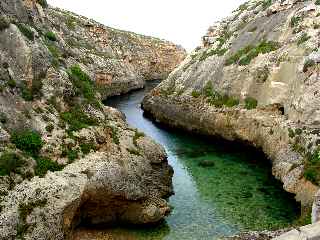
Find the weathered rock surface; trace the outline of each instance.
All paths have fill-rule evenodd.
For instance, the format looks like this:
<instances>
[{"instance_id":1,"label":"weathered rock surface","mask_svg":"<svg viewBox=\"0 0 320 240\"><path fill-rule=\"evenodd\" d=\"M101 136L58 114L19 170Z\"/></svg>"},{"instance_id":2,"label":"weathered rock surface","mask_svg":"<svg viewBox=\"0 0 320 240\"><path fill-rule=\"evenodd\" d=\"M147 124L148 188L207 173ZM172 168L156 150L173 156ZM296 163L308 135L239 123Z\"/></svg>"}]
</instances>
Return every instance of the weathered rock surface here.
<instances>
[{"instance_id":1,"label":"weathered rock surface","mask_svg":"<svg viewBox=\"0 0 320 240\"><path fill-rule=\"evenodd\" d=\"M318 64L319 42L320 6L313 1L256 1L252 0L244 4L229 17L209 28L207 35L203 39L203 47L199 47L185 59L183 63L171 73L168 79L164 81L145 98L143 104L145 111L158 121L177 127L209 135L220 136L229 140L241 140L262 149L273 162L273 175L282 181L286 191L294 193L303 206L311 206L314 200L314 196L319 188L319 142L320 73L320 65ZM318 203L314 207L314 220L319 218Z\"/></svg>"},{"instance_id":2,"label":"weathered rock surface","mask_svg":"<svg viewBox=\"0 0 320 240\"><path fill-rule=\"evenodd\" d=\"M74 229L81 223L92 224L112 224L121 222L126 223L141 224L157 222L167 215L170 210L165 199L173 193L172 184L173 170L168 164L163 148L141 133L129 127L121 113L111 108L103 106L101 101L108 96L120 94L143 86L146 80L165 78L169 73L184 58L185 52L182 48L166 41L109 28L93 21L66 11L48 7L45 0L5 0L0 2L0 239L65 239L71 237Z\"/></svg>"}]
</instances>

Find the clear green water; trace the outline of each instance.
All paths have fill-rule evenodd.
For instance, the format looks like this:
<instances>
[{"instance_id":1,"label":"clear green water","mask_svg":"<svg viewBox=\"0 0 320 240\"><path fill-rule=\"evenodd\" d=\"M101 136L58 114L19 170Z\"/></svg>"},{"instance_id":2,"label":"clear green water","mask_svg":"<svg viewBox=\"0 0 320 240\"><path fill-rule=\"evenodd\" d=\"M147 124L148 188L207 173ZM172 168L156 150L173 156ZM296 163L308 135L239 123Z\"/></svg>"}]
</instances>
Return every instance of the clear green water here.
<instances>
[{"instance_id":1,"label":"clear green water","mask_svg":"<svg viewBox=\"0 0 320 240\"><path fill-rule=\"evenodd\" d=\"M143 112L139 106L146 93L152 89L157 82L149 83L145 90L133 92L127 95L109 99L106 104L120 110L125 114L130 125L144 132L164 146L168 154L169 162L173 167L175 172L173 180L175 195L170 198L170 203L173 208L172 214L160 225L152 227L122 227L105 230L115 239L216 239L222 236L228 236L246 230L252 230L273 229L286 226L298 218L300 210L292 195L283 191L281 183L275 180L271 174L271 167L264 155L251 148L181 132L164 128L143 117ZM213 162L215 166L205 167L200 165L204 161Z\"/></svg>"}]
</instances>

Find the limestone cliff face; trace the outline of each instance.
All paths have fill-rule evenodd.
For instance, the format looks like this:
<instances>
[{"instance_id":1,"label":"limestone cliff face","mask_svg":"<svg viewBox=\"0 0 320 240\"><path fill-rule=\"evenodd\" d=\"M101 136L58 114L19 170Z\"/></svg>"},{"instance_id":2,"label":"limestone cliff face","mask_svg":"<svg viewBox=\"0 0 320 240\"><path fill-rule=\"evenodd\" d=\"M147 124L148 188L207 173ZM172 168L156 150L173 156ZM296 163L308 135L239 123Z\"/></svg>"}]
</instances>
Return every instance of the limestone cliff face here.
<instances>
[{"instance_id":1,"label":"limestone cliff face","mask_svg":"<svg viewBox=\"0 0 320 240\"><path fill-rule=\"evenodd\" d=\"M221 136L230 140L242 140L260 148L269 156L273 163L273 174L283 182L285 190L297 194L297 199L307 206L311 205L319 184L319 145L320 69L319 31L320 21L320 5L314 1L256 1L252 0L242 5L229 17L209 28L207 35L203 37L203 46L199 47L188 56L181 65L144 100L143 108L159 121L178 127L211 135Z\"/></svg>"},{"instance_id":2,"label":"limestone cliff face","mask_svg":"<svg viewBox=\"0 0 320 240\"><path fill-rule=\"evenodd\" d=\"M172 169L169 165L163 148L141 133L127 125L121 113L114 109L103 106L101 101L108 96L120 94L143 86L146 80L165 78L184 57L185 51L174 44L157 39L109 28L93 21L66 11L50 8L44 0L2 0L0 4L0 239L64 239L72 236L73 229L81 223L96 224L112 224L120 222L139 224L159 222L170 210L165 199L173 193L172 184Z\"/></svg>"}]
</instances>

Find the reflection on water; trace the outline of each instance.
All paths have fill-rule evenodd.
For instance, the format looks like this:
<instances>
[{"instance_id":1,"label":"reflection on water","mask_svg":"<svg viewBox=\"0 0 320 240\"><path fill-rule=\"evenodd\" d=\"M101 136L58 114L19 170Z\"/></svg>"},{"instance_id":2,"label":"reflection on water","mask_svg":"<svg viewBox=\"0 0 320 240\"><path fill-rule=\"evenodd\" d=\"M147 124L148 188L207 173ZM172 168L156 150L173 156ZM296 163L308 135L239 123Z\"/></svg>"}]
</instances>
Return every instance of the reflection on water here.
<instances>
[{"instance_id":1,"label":"reflection on water","mask_svg":"<svg viewBox=\"0 0 320 240\"><path fill-rule=\"evenodd\" d=\"M271 229L284 226L296 219L299 213L299 209L292 196L284 192L280 183L274 180L270 172L271 168L263 155L250 148L215 140L162 128L143 116L140 104L145 94L155 86L156 82L151 82L144 90L133 92L125 96L114 97L106 102L107 105L112 106L120 110L125 114L130 125L144 132L164 146L168 154L169 162L175 170L173 181L176 194L170 198L170 204L173 208L172 214L159 226L149 227L121 227L109 229L86 231L88 238L82 232L78 232L80 239L215 239L221 236L228 236L243 230L252 230Z\"/></svg>"}]
</instances>

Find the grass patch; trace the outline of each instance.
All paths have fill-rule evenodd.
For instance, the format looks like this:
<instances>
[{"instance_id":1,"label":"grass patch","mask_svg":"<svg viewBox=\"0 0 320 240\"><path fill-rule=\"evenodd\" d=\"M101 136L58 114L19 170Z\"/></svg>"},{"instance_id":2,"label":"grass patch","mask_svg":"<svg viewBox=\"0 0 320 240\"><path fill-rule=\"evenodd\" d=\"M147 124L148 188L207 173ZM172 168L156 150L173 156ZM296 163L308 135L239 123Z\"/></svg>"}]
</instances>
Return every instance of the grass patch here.
<instances>
[{"instance_id":1,"label":"grass patch","mask_svg":"<svg viewBox=\"0 0 320 240\"><path fill-rule=\"evenodd\" d=\"M33 156L34 156L38 155L43 145L43 142L41 137L39 133L33 130L23 130L21 131L16 131L11 134L11 142L19 149Z\"/></svg>"},{"instance_id":2,"label":"grass patch","mask_svg":"<svg viewBox=\"0 0 320 240\"><path fill-rule=\"evenodd\" d=\"M255 109L257 107L258 103L258 102L255 98L249 97L248 96L245 100L245 108L248 110Z\"/></svg>"},{"instance_id":3,"label":"grass patch","mask_svg":"<svg viewBox=\"0 0 320 240\"><path fill-rule=\"evenodd\" d=\"M256 46L249 45L241 49L226 60L225 65L228 66L233 64L246 65L250 64L250 62L260 54L264 54L277 50L279 47L278 43L270 41L263 41Z\"/></svg>"},{"instance_id":4,"label":"grass patch","mask_svg":"<svg viewBox=\"0 0 320 240\"><path fill-rule=\"evenodd\" d=\"M17 169L22 166L23 166L24 162L23 158L17 154L16 153L8 152L4 152L0 157L0 176L3 176L10 175L11 172L16 173L18 173Z\"/></svg>"}]
</instances>

